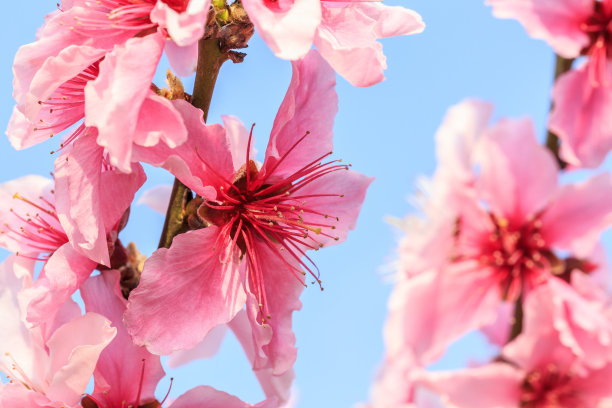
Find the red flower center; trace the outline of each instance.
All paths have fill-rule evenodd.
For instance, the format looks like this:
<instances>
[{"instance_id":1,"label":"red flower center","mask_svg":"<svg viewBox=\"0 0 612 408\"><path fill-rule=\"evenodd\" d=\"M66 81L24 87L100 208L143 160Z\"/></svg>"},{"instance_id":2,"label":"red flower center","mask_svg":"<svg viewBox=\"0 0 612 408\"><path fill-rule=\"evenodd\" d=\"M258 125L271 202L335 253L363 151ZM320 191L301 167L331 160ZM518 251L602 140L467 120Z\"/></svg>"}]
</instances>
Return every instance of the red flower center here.
<instances>
[{"instance_id":1,"label":"red flower center","mask_svg":"<svg viewBox=\"0 0 612 408\"><path fill-rule=\"evenodd\" d=\"M339 220L336 216L324 213L308 203L314 200L332 197L340 198L344 195L326 191L302 193L302 189L324 176L337 171L350 169L348 165L337 164L341 160L324 161L332 152L327 153L280 180L273 175L276 169L290 154L293 149L307 137L309 133L305 134L279 159L274 168L262 177L254 161L250 160L248 150L245 164L238 170L232 183L216 173L221 185L218 190L220 203L204 200L198 211L198 216L207 223L221 227L215 247L223 246L230 241L231 250L238 248L248 265L250 284L255 290L263 316L270 316L265 312L266 298L260 255L256 249L258 245L265 245L282 260L297 279L306 287L305 276L309 273L320 286L318 269L312 260L306 255L305 250L312 249L317 250L324 245L318 237L325 237L336 240L340 239L329 234ZM296 267L288 261L285 256L294 259L301 267ZM252 128L248 144L250 149Z\"/></svg>"},{"instance_id":2,"label":"red flower center","mask_svg":"<svg viewBox=\"0 0 612 408\"><path fill-rule=\"evenodd\" d=\"M521 389L521 408L575 408L584 406L583 401L572 386L571 382L572 378L569 374L560 371L556 365L551 364L543 368L530 372L524 379Z\"/></svg>"},{"instance_id":3,"label":"red flower center","mask_svg":"<svg viewBox=\"0 0 612 408\"><path fill-rule=\"evenodd\" d=\"M532 287L547 279L550 269L550 263L549 259L552 253L548 248L540 232L542 224L538 216L522 225L513 225L506 219L490 214L494 229L493 233L483 239L479 261L484 264L496 269L498 275L499 283L506 299L515 300L525 287Z\"/></svg>"}]
</instances>

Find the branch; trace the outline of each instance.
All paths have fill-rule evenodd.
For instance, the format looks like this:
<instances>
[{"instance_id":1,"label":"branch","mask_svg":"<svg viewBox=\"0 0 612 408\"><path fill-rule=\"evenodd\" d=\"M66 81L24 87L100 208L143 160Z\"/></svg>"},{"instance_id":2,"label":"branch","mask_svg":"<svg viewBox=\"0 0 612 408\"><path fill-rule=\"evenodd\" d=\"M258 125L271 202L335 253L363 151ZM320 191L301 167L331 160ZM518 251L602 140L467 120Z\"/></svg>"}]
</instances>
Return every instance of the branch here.
<instances>
[{"instance_id":1,"label":"branch","mask_svg":"<svg viewBox=\"0 0 612 408\"><path fill-rule=\"evenodd\" d=\"M191 102L193 106L202 110L204 121L206 121L214 89L218 74L222 65L228 58L227 53L221 51L219 41L214 38L209 39L203 39L199 41L198 52L198 61L195 82ZM158 248L169 248L174 237L180 233L185 232L188 228L185 222L185 216L184 209L186 204L192 197L191 192L181 181L175 179Z\"/></svg>"},{"instance_id":2,"label":"branch","mask_svg":"<svg viewBox=\"0 0 612 408\"><path fill-rule=\"evenodd\" d=\"M562 160L559 155L560 141L556 135L550 131L548 131L545 146L552 152L556 159L559 165L562 170L566 167L567 163ZM555 81L563 74L570 70L572 66L574 60L561 57L557 55L556 58L555 73L554 77ZM552 103L551 108L552 110Z\"/></svg>"}]
</instances>

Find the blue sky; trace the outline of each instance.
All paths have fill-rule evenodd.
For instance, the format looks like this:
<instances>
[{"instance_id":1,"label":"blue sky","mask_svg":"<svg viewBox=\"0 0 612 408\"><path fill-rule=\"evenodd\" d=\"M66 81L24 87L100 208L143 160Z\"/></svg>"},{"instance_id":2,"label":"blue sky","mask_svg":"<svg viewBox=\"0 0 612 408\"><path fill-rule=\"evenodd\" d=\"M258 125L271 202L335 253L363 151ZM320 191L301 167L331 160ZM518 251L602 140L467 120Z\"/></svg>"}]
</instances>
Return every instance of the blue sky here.
<instances>
[{"instance_id":1,"label":"blue sky","mask_svg":"<svg viewBox=\"0 0 612 408\"><path fill-rule=\"evenodd\" d=\"M398 233L383 221L388 216L400 217L412 210L406 199L414 190L415 177L432 172L435 167L433 136L447 108L467 97L478 97L496 103L495 116L531 116L543 137L553 73L554 54L543 42L529 39L518 22L494 19L481 0L435 2L430 0L388 1L411 8L422 14L427 26L424 34L383 40L388 66L386 81L371 88L355 88L338 77L340 107L335 126L335 156L353 164L353 169L377 178L370 188L356 229L343 245L318 252L314 258L321 272L325 292L312 287L303 294L303 310L293 315L299 353L296 366L299 407L348 407L367 398L371 381L383 354L382 331L390 285L384 282L384 272L393 259ZM243 64L226 63L220 73L209 116L209 123L219 122L221 114L235 114L246 124L257 123L255 134L259 151L263 151L272 122L290 80L290 63L275 58L256 35L247 50L248 56ZM254 403L263 397L236 341L229 336L217 357L192 364L176 372L172 395L176 396L195 385L208 384ZM4 4L5 19L0 29L4 41L0 66L0 122L7 125L12 109L11 65L14 54L20 45L32 41L45 13L55 8L55 0L31 0ZM0 182L33 173L47 175L52 171L53 159L49 152L57 147L55 140L20 152L13 151L6 138L0 138ZM161 216L142 206L134 205L129 225L121 237L124 242L134 241L148 255L156 248L163 220ZM460 367L473 354L481 353L482 342L471 336L459 344L437 367ZM172 175L147 166L149 178L145 188L172 182ZM166 394L168 378L158 388L159 395ZM166 67L162 65L157 82L161 86ZM186 89L191 89L193 78L185 79Z\"/></svg>"}]
</instances>

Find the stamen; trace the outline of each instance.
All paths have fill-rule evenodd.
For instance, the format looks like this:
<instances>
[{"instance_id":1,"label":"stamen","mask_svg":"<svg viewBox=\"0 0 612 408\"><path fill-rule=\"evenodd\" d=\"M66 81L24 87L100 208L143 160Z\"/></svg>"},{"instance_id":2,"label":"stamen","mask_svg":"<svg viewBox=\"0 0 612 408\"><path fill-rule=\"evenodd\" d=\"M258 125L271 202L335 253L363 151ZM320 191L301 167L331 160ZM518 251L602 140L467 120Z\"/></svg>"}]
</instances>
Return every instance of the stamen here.
<instances>
[{"instance_id":1,"label":"stamen","mask_svg":"<svg viewBox=\"0 0 612 408\"><path fill-rule=\"evenodd\" d=\"M140 407L140 399L143 386L144 377L145 369L146 359L142 358L142 366L141 371L139 384L136 399L136 407Z\"/></svg>"}]
</instances>

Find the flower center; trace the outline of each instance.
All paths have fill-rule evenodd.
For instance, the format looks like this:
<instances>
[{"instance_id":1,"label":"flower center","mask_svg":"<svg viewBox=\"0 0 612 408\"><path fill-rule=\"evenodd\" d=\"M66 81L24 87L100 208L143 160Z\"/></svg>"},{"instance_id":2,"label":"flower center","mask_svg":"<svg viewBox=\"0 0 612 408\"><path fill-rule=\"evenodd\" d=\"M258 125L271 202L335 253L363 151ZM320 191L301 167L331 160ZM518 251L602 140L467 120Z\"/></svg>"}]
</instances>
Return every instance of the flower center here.
<instances>
[{"instance_id":1,"label":"flower center","mask_svg":"<svg viewBox=\"0 0 612 408\"><path fill-rule=\"evenodd\" d=\"M519 226L511 225L507 219L489 214L495 230L482 243L480 258L481 263L495 268L498 272L499 283L504 293L504 297L510 300L515 300L519 295L524 287L531 287L535 286L548 278L550 263L551 252L547 247L540 231L542 225L539 216Z\"/></svg>"},{"instance_id":2,"label":"flower center","mask_svg":"<svg viewBox=\"0 0 612 408\"><path fill-rule=\"evenodd\" d=\"M552 363L547 366L531 372L526 376L521 387L521 402L520 406L523 408L573 408L583 406L583 401L575 391L571 384L572 377L568 374L560 371L558 367Z\"/></svg>"},{"instance_id":3,"label":"flower center","mask_svg":"<svg viewBox=\"0 0 612 408\"><path fill-rule=\"evenodd\" d=\"M222 183L218 190L220 202L204 201L198 210L198 215L206 224L221 227L215 247L222 246L229 242L231 252L235 248L239 249L242 257L247 261L251 283L259 302L262 315L269 317L266 311L266 297L260 255L255 247L263 244L281 259L294 276L305 286L307 273L315 279L312 283L321 284L317 267L304 251L311 249L317 250L325 245L319 237L340 240L331 234L340 218L322 212L314 205L319 199L340 198L344 195L330 192L301 192L304 188L328 174L342 170L348 170L350 166L338 164L341 160L324 161L332 152L327 153L282 179L272 177L279 164L287 158L293 149L310 134L306 133L276 164L263 178L254 161L250 160L248 151L246 161L236 174L232 183L216 174ZM299 268L287 261L286 256L295 259ZM252 128L248 145L250 150ZM264 324L267 317L262 317Z\"/></svg>"},{"instance_id":4,"label":"flower center","mask_svg":"<svg viewBox=\"0 0 612 408\"><path fill-rule=\"evenodd\" d=\"M33 201L23 197L17 192L12 198L18 199L27 204L26 208L30 207L32 212L27 211L23 213L17 211L11 208L10 210L15 218L10 222L5 222L3 228L0 233L21 244L27 248L27 255L17 253L17 255L23 256L34 259L46 261L53 253L57 249L69 241L59 221L53 204L41 195L38 200ZM32 254L38 254L38 256L32 256Z\"/></svg>"},{"instance_id":5,"label":"flower center","mask_svg":"<svg viewBox=\"0 0 612 408\"><path fill-rule=\"evenodd\" d=\"M589 67L589 78L592 85L596 87L600 85L609 86L609 80L607 70L607 60L610 53L609 47L612 47L611 34L612 13L607 12L602 2L598 0L594 0L593 13L581 26L581 29L588 35L590 40L589 45L582 50L582 55L590 56Z\"/></svg>"}]
</instances>

